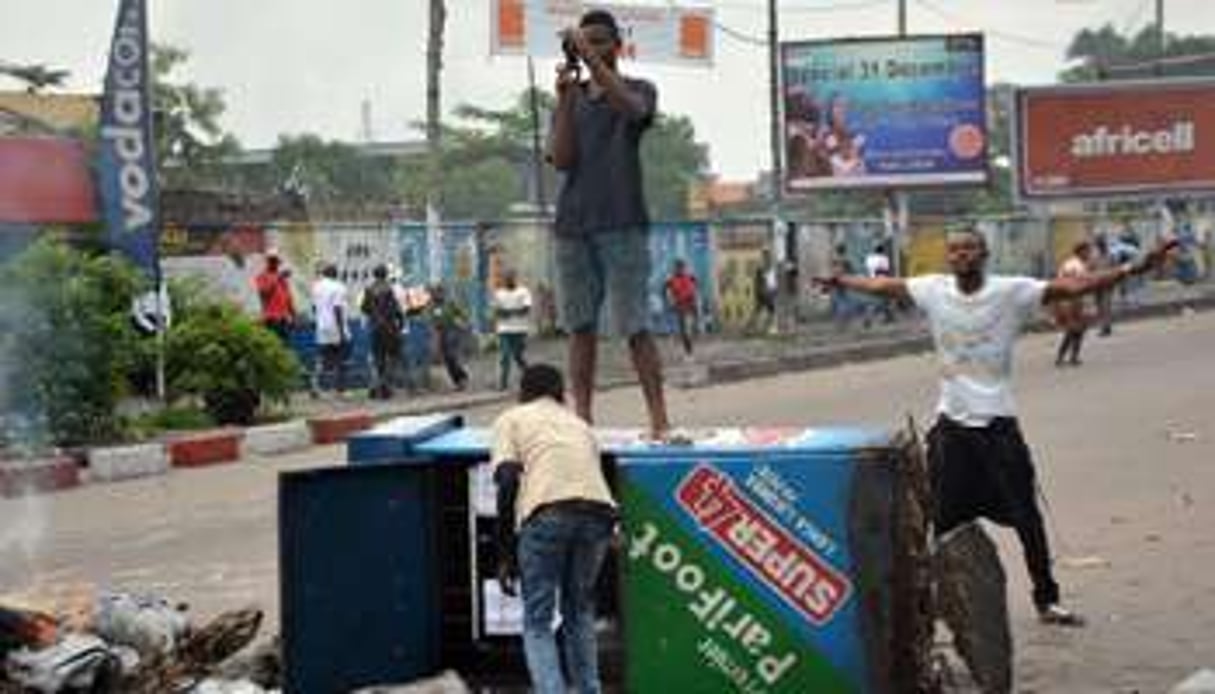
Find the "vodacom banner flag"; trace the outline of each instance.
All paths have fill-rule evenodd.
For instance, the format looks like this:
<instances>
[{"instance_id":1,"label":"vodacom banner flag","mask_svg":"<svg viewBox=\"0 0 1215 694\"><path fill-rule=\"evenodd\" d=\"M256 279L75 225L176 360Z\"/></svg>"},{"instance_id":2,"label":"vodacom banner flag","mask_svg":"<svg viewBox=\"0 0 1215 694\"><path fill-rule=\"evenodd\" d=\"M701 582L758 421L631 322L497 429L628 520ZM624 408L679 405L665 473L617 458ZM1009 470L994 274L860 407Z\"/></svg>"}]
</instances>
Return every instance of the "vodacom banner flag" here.
<instances>
[{"instance_id":1,"label":"vodacom banner flag","mask_svg":"<svg viewBox=\"0 0 1215 694\"><path fill-rule=\"evenodd\" d=\"M1016 93L1016 167L1019 193L1025 198L1038 199L1091 196L1126 197L1215 190L1215 81L1183 81L1090 85L1024 89Z\"/></svg>"},{"instance_id":2,"label":"vodacom banner flag","mask_svg":"<svg viewBox=\"0 0 1215 694\"><path fill-rule=\"evenodd\" d=\"M714 14L711 7L681 8L670 2L642 4L585 2L581 0L492 0L491 53L502 55L560 56L559 31L577 24L584 11L591 9L605 9L612 13L621 29L624 57L641 61L699 66L710 66L713 60Z\"/></svg>"},{"instance_id":3,"label":"vodacom banner flag","mask_svg":"<svg viewBox=\"0 0 1215 694\"><path fill-rule=\"evenodd\" d=\"M148 68L148 42L146 4L144 0L121 0L108 64L100 122L99 185L108 240L112 247L124 253L150 277L158 278L159 195L152 130L152 109Z\"/></svg>"}]
</instances>

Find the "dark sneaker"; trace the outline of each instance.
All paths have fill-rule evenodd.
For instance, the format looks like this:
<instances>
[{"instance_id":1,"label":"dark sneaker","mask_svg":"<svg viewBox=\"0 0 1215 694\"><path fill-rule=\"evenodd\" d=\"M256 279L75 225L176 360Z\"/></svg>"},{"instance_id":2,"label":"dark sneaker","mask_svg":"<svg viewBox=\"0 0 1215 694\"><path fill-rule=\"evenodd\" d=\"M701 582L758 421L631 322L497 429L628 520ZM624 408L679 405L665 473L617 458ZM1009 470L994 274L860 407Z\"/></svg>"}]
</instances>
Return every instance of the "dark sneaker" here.
<instances>
[{"instance_id":1,"label":"dark sneaker","mask_svg":"<svg viewBox=\"0 0 1215 694\"><path fill-rule=\"evenodd\" d=\"M1039 608L1038 613L1039 621L1044 624L1056 626L1075 627L1082 627L1086 624L1084 618L1078 614L1067 609L1057 603L1053 603Z\"/></svg>"}]
</instances>

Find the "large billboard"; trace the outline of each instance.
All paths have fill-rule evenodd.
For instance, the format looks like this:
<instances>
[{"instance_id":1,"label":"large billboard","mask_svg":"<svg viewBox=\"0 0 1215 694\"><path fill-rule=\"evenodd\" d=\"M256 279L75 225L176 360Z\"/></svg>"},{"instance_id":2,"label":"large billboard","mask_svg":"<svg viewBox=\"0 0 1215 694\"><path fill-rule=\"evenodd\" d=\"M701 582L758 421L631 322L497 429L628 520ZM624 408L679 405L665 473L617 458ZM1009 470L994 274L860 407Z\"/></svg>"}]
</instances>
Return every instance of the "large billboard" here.
<instances>
[{"instance_id":1,"label":"large billboard","mask_svg":"<svg viewBox=\"0 0 1215 694\"><path fill-rule=\"evenodd\" d=\"M491 53L502 55L522 55L545 56L557 59L562 55L558 35L561 30L577 25L582 14L588 9L605 9L612 13L620 27L623 57L650 62L708 66L713 62L714 12L711 7L677 7L674 3L628 4L590 2L582 0L492 0L491 39Z\"/></svg>"},{"instance_id":2,"label":"large billboard","mask_svg":"<svg viewBox=\"0 0 1215 694\"><path fill-rule=\"evenodd\" d=\"M94 188L84 147L76 140L54 137L0 137L0 223L89 223L97 219Z\"/></svg>"},{"instance_id":3,"label":"large billboard","mask_svg":"<svg viewBox=\"0 0 1215 694\"><path fill-rule=\"evenodd\" d=\"M781 44L781 68L784 103L785 190L799 192L823 189L963 185L984 184L988 179L983 38L978 34L794 42Z\"/></svg>"},{"instance_id":4,"label":"large billboard","mask_svg":"<svg viewBox=\"0 0 1215 694\"><path fill-rule=\"evenodd\" d=\"M1187 81L1079 85L1017 90L1016 97L1016 167L1019 193L1030 200L1092 196L1130 197L1215 189L1215 80Z\"/></svg>"}]
</instances>

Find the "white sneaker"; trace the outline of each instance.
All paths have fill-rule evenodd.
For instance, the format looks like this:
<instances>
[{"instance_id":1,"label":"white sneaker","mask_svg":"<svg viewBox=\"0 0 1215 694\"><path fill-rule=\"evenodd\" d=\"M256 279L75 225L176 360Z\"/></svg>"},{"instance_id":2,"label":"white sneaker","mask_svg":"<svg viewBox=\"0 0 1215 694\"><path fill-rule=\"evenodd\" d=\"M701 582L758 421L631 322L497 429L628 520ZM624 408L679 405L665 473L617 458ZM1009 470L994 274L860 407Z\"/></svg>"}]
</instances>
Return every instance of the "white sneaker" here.
<instances>
[{"instance_id":1,"label":"white sneaker","mask_svg":"<svg viewBox=\"0 0 1215 694\"><path fill-rule=\"evenodd\" d=\"M1085 626L1085 621L1083 617L1078 614L1067 609L1057 603L1052 604L1039 608L1038 613L1039 621L1044 624L1056 626L1075 627L1081 627Z\"/></svg>"}]
</instances>

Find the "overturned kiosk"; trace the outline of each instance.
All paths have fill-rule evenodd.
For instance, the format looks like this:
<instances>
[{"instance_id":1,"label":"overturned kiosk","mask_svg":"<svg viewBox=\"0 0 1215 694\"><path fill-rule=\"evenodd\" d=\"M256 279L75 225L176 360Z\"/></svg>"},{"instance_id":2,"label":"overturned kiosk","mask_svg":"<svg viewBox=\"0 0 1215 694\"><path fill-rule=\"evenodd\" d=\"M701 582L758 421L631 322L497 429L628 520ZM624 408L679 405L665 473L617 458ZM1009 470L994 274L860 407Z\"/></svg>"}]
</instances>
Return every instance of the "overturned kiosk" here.
<instances>
[{"instance_id":1,"label":"overturned kiosk","mask_svg":"<svg viewBox=\"0 0 1215 694\"><path fill-rule=\"evenodd\" d=\"M600 661L606 683L624 691L877 693L931 691L932 610L923 460L913 433L854 428L724 427L694 431L686 445L659 445L642 440L639 431L599 429L605 467L622 510L621 541L604 569L600 589ZM521 605L500 591L496 579L494 488L488 465L489 431L464 425L461 417L440 415L395 419L349 440L346 466L283 473L280 483L280 553L285 681L287 692L349 691L362 686L407 682L452 669L473 686L509 687L527 684L521 645Z\"/></svg>"}]
</instances>

